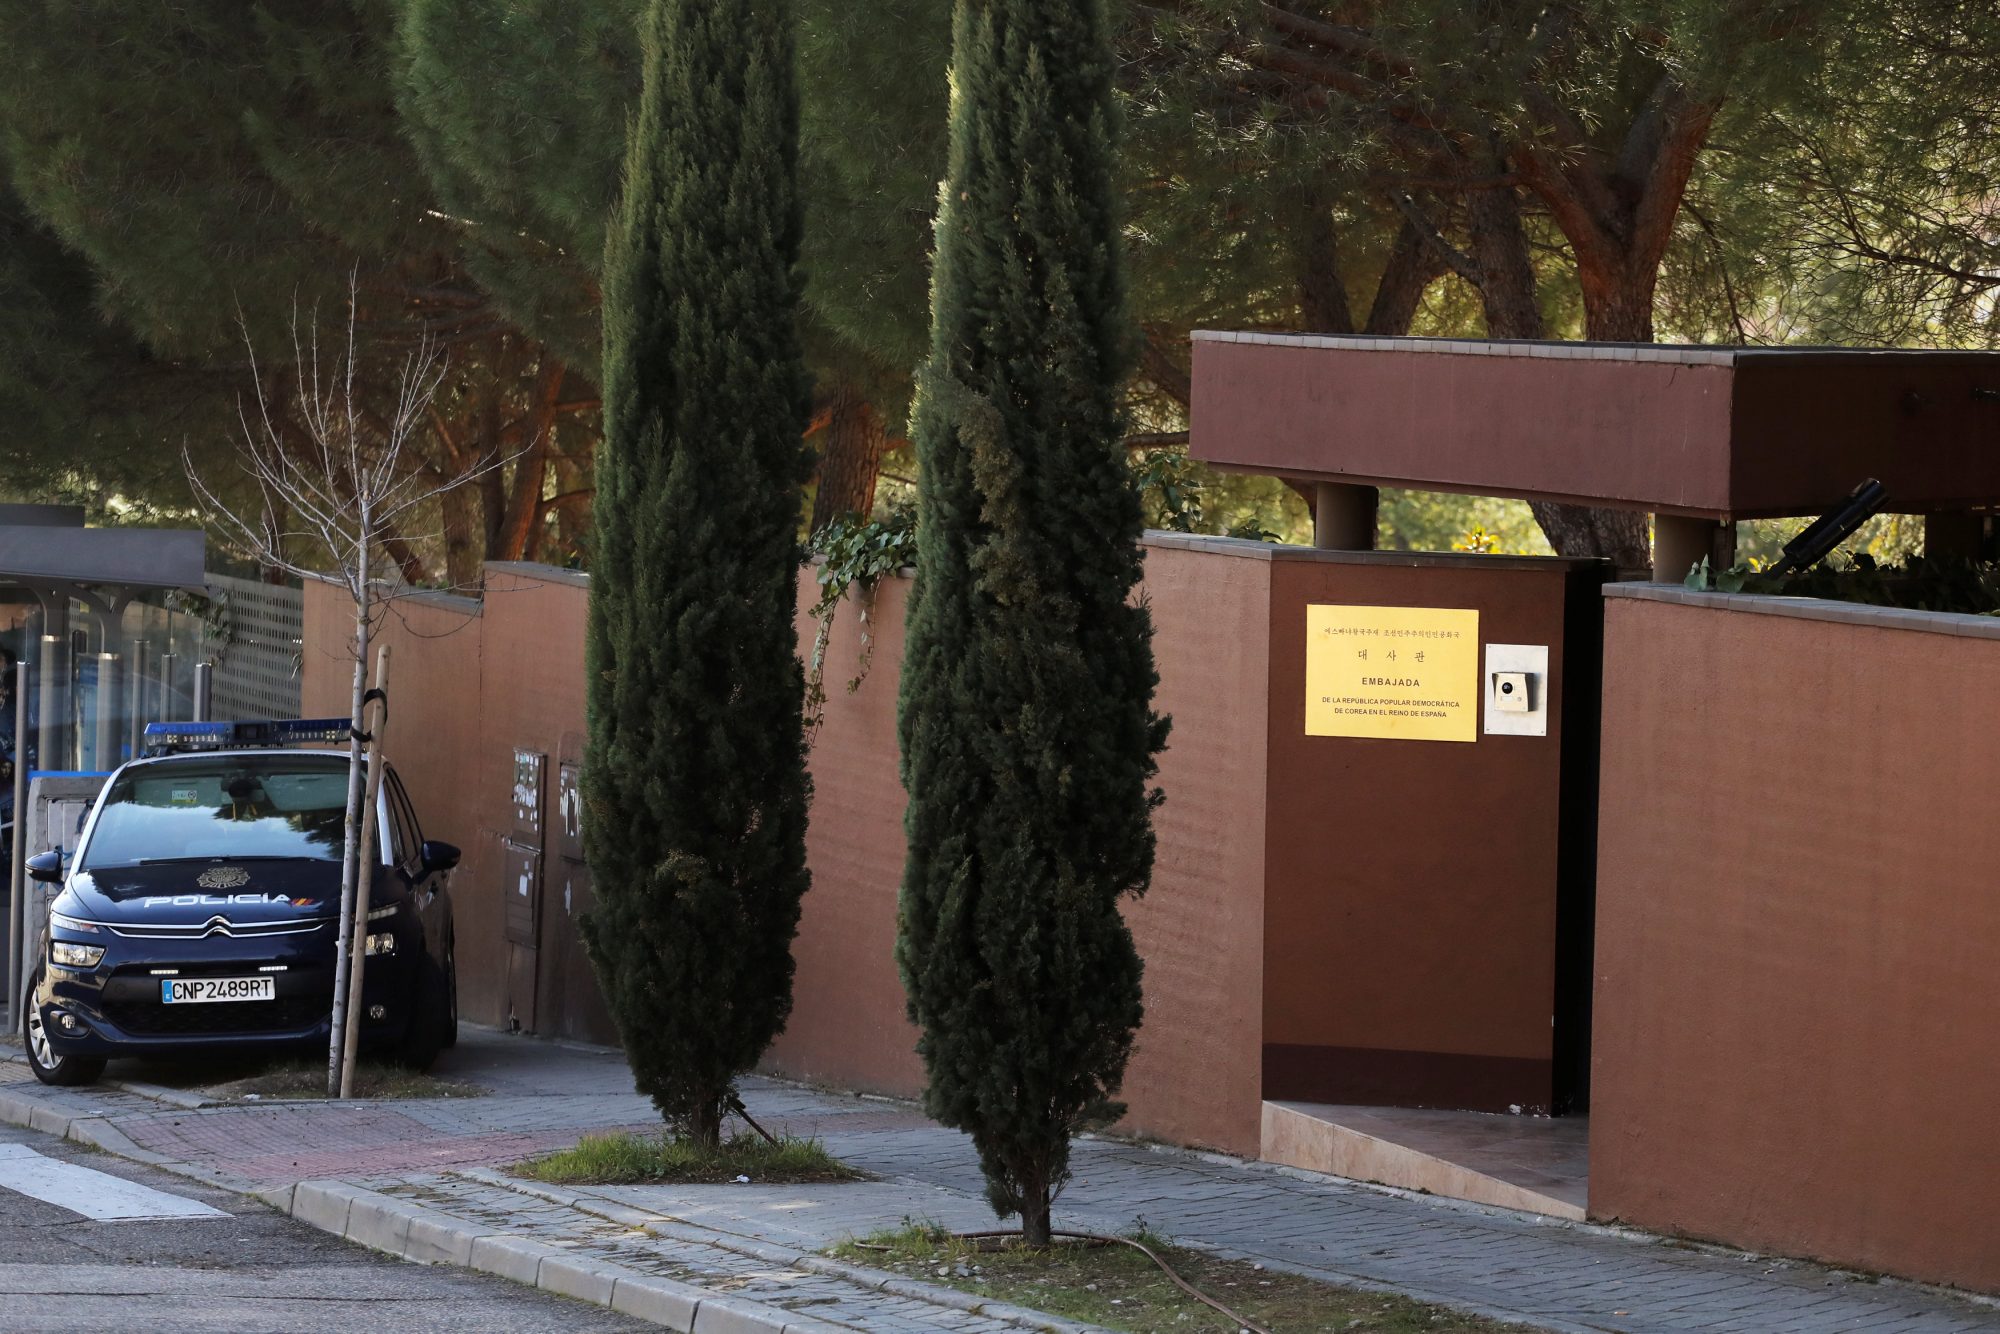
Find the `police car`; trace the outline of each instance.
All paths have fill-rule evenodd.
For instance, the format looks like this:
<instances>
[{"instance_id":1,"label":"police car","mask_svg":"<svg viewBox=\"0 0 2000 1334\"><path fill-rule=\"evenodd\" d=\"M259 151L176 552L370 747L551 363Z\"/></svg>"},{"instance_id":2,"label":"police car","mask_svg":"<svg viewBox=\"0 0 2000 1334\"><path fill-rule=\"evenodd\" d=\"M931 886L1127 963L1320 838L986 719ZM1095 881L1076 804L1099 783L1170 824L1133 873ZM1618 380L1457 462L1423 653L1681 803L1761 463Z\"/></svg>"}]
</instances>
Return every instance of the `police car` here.
<instances>
[{"instance_id":1,"label":"police car","mask_svg":"<svg viewBox=\"0 0 2000 1334\"><path fill-rule=\"evenodd\" d=\"M32 879L64 885L51 910L23 1021L24 1045L37 1078L52 1085L85 1084L100 1075L107 1058L180 1054L195 1049L326 1046L330 1031L349 763L345 750L294 748L344 742L345 719L296 722L155 724L147 728L147 757L126 763L111 776L88 816L67 867L59 850L28 859ZM365 939L365 981L360 999L362 1044L421 1070L456 1040L457 1014L452 913L446 882L461 853L450 844L425 839L399 777L385 764L377 814L377 859Z\"/></svg>"}]
</instances>

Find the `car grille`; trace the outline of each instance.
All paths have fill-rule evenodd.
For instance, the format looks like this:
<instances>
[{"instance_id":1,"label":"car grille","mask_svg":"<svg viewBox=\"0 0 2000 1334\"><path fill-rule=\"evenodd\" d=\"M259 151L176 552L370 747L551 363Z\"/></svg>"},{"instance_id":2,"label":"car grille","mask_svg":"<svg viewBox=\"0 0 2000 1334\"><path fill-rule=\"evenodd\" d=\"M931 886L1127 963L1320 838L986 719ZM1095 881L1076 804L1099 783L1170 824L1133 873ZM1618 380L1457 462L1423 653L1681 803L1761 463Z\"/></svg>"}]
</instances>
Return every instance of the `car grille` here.
<instances>
[{"instance_id":1,"label":"car grille","mask_svg":"<svg viewBox=\"0 0 2000 1334\"><path fill-rule=\"evenodd\" d=\"M216 916L203 923L159 925L126 923L106 925L113 934L128 938L153 939L198 939L213 935L241 938L304 934L318 931L327 923L320 921L284 921L265 923L234 924L224 917Z\"/></svg>"},{"instance_id":2,"label":"car grille","mask_svg":"<svg viewBox=\"0 0 2000 1334\"><path fill-rule=\"evenodd\" d=\"M274 1000L172 1005L154 1001L105 1001L101 1007L107 1020L127 1033L143 1036L249 1034L295 1031L311 1027L329 1014L328 998L311 996L281 996Z\"/></svg>"}]
</instances>

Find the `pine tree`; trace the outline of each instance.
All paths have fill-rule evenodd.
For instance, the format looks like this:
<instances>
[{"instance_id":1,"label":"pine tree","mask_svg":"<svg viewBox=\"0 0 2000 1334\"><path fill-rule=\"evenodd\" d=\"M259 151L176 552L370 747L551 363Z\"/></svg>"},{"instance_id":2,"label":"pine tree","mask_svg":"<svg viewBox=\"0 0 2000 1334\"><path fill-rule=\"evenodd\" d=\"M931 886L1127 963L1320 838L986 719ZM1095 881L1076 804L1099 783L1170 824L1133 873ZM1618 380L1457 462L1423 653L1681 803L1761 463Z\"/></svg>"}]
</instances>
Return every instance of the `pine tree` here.
<instances>
[{"instance_id":1,"label":"pine tree","mask_svg":"<svg viewBox=\"0 0 2000 1334\"><path fill-rule=\"evenodd\" d=\"M603 353L606 435L600 460L590 614L585 838L599 905L583 928L640 1089L694 1142L714 1145L738 1075L753 1065L789 1015L793 940L806 884L803 683L793 626L799 553L795 529L809 458L801 442L808 388L797 336L799 221L792 35L786 6L765 0L655 0L644 20L642 94L631 125L623 199L606 244Z\"/></svg>"},{"instance_id":2,"label":"pine tree","mask_svg":"<svg viewBox=\"0 0 2000 1334\"><path fill-rule=\"evenodd\" d=\"M1130 362L1113 173L1113 63L1102 0L960 0L955 15L949 169L937 224L931 354L918 389L920 559L909 619L900 719L908 846L897 953L929 1078L925 1105L939 1121L971 1132L997 1213L1020 1214L1030 1244L1048 1243L1051 1203L1067 1179L1070 1137L1121 1112L1114 1099L1141 1015L1141 965L1118 904L1148 886L1153 853L1151 780L1167 726L1149 707L1155 682L1148 612L1131 597L1141 573L1141 513L1121 449L1120 386Z\"/></svg>"}]
</instances>

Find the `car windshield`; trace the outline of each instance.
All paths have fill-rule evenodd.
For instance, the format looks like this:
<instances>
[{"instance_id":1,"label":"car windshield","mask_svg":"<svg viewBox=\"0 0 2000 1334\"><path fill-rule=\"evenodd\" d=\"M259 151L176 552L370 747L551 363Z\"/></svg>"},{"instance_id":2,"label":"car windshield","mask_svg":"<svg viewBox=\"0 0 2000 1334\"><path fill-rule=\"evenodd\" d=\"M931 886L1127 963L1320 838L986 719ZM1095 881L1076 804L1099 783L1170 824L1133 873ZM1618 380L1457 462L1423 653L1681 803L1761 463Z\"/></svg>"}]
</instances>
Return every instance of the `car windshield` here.
<instances>
[{"instance_id":1,"label":"car windshield","mask_svg":"<svg viewBox=\"0 0 2000 1334\"><path fill-rule=\"evenodd\" d=\"M225 755L134 767L124 772L109 789L77 868L87 870L157 861L206 859L293 858L339 861L343 845L348 762L342 757L317 758L297 755Z\"/></svg>"}]
</instances>

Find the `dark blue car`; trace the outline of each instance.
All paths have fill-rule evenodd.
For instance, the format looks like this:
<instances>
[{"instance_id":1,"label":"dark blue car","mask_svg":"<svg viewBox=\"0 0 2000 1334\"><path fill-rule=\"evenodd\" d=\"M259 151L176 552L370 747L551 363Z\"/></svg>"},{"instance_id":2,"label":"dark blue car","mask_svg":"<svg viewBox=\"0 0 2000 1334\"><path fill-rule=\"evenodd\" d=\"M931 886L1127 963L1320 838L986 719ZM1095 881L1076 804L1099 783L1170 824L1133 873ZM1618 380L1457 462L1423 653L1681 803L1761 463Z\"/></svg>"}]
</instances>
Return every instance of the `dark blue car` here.
<instances>
[{"instance_id":1,"label":"dark blue car","mask_svg":"<svg viewBox=\"0 0 2000 1334\"><path fill-rule=\"evenodd\" d=\"M113 774L87 821L68 867L55 852L29 860L34 879L67 882L53 905L23 1024L23 1037L33 1071L45 1084L78 1084L98 1077L107 1058L175 1054L197 1049L325 1047L330 1031L348 763L346 752L274 749L214 749L131 761ZM457 1017L452 915L445 881L460 852L446 842L426 841L399 778L385 766L377 817L379 866L372 883L361 1010L363 1046L421 1070L456 1039Z\"/></svg>"}]
</instances>

